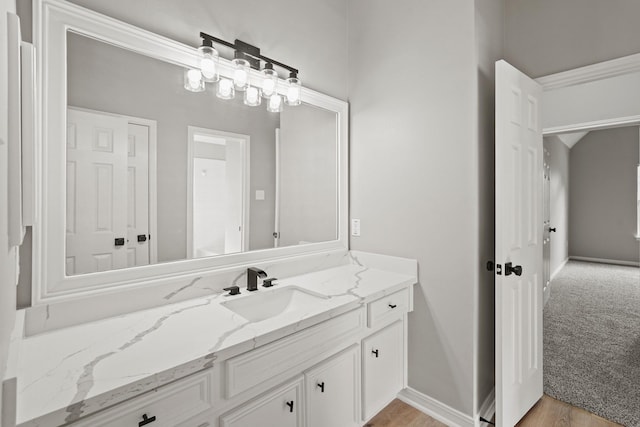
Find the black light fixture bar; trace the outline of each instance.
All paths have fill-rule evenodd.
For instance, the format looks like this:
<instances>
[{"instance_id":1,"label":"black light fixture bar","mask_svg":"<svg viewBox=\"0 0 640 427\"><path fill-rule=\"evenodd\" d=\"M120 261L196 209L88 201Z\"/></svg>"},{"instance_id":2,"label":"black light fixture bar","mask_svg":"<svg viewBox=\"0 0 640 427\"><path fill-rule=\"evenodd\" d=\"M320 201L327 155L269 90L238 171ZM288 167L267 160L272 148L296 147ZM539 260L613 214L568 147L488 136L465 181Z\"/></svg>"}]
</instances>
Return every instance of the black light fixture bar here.
<instances>
[{"instance_id":1,"label":"black light fixture bar","mask_svg":"<svg viewBox=\"0 0 640 427\"><path fill-rule=\"evenodd\" d=\"M214 42L231 48L243 55L249 56L249 61L253 69L260 69L260 60L277 66L289 71L290 75L289 77L297 77L298 69L294 68L283 63L262 55L259 48L237 39L232 43L226 41L203 32L200 32L200 36L203 40L207 40L210 42Z\"/></svg>"}]
</instances>

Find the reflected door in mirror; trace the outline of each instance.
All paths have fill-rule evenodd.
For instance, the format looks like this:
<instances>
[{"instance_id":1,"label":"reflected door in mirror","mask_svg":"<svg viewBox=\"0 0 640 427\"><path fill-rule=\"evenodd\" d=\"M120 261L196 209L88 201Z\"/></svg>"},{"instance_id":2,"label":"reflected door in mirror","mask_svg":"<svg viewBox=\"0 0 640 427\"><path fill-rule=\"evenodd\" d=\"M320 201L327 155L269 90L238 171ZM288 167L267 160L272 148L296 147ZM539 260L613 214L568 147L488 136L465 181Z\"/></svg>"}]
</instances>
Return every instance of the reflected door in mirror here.
<instances>
[{"instance_id":1,"label":"reflected door in mirror","mask_svg":"<svg viewBox=\"0 0 640 427\"><path fill-rule=\"evenodd\" d=\"M147 241L148 231L148 128L129 124L127 118L68 108L67 147L66 274L72 275L89 273L149 264L149 253ZM138 242L137 235L145 235L145 242Z\"/></svg>"}]
</instances>

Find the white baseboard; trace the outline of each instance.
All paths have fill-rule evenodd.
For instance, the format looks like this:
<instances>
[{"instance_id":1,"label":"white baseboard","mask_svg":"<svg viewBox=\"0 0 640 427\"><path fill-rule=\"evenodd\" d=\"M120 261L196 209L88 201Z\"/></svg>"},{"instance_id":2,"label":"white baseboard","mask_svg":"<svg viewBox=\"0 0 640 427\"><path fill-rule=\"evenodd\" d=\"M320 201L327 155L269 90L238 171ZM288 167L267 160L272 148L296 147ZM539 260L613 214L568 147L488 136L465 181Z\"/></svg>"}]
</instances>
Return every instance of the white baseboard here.
<instances>
[{"instance_id":1,"label":"white baseboard","mask_svg":"<svg viewBox=\"0 0 640 427\"><path fill-rule=\"evenodd\" d=\"M398 399L406 403L450 427L475 427L475 423L471 416L465 414L414 389L408 386L398 394Z\"/></svg>"},{"instance_id":2,"label":"white baseboard","mask_svg":"<svg viewBox=\"0 0 640 427\"><path fill-rule=\"evenodd\" d=\"M553 280L558 273L562 270L568 261L569 261L570 257L567 257L556 269L551 275L549 280Z\"/></svg>"},{"instance_id":3,"label":"white baseboard","mask_svg":"<svg viewBox=\"0 0 640 427\"><path fill-rule=\"evenodd\" d=\"M485 399L478 411L479 413L477 418L477 422L476 426L487 426L484 424L480 424L479 417L482 417L487 420L491 420L495 413L495 387Z\"/></svg>"},{"instance_id":4,"label":"white baseboard","mask_svg":"<svg viewBox=\"0 0 640 427\"><path fill-rule=\"evenodd\" d=\"M634 261L627 261L608 259L596 258L588 257L574 256L570 256L569 259L578 261L582 261L600 263L617 265L628 266L633 266L640 267L640 262Z\"/></svg>"}]
</instances>

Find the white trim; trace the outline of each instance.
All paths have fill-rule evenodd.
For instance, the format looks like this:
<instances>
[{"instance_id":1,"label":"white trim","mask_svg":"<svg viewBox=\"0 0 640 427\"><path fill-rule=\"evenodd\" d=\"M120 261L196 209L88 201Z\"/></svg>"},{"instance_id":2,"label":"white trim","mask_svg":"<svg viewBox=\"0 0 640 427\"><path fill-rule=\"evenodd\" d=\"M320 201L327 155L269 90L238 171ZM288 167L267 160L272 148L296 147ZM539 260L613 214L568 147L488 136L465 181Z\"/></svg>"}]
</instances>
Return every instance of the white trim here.
<instances>
[{"instance_id":1,"label":"white trim","mask_svg":"<svg viewBox=\"0 0 640 427\"><path fill-rule=\"evenodd\" d=\"M600 120L553 127L545 128L543 130L543 135L546 136L556 135L566 133L572 133L582 131L591 131L595 130L638 125L640 124L640 115L636 115L634 116L620 117Z\"/></svg>"},{"instance_id":2,"label":"white trim","mask_svg":"<svg viewBox=\"0 0 640 427\"><path fill-rule=\"evenodd\" d=\"M348 103L304 87L300 96L303 102L335 113L338 168L337 190L338 196L338 231L336 240L197 259L187 260L67 277L64 271L64 215L65 174L64 147L50 141L64 141L66 134L67 83L66 78L66 32L70 31L148 56L185 67L196 67L198 62L198 50L194 47L188 46L63 0L34 0L33 11L34 43L37 55L38 119L38 132L36 160L40 173L37 183L37 219L33 232L32 275L32 302L34 306L98 295L126 289L138 288L185 277L198 272L212 272L224 268L238 268L269 262L282 261L290 257L348 249ZM232 71L231 61L220 58L221 74L230 76ZM261 74L254 70L251 75L253 82ZM279 89L284 89L284 81L279 81Z\"/></svg>"},{"instance_id":3,"label":"white trim","mask_svg":"<svg viewBox=\"0 0 640 427\"><path fill-rule=\"evenodd\" d=\"M629 261L609 259L597 258L589 257L575 256L571 256L568 258L572 260L581 261L599 263L626 266L633 266L640 267L640 262L634 261Z\"/></svg>"},{"instance_id":4,"label":"white trim","mask_svg":"<svg viewBox=\"0 0 640 427\"><path fill-rule=\"evenodd\" d=\"M634 234L635 239L639 241L640 241L640 235L636 234L635 236Z\"/></svg>"},{"instance_id":5,"label":"white trim","mask_svg":"<svg viewBox=\"0 0 640 427\"><path fill-rule=\"evenodd\" d=\"M552 281L557 275L565 266L568 261L569 261L570 257L567 257L554 271L551 275L550 280Z\"/></svg>"},{"instance_id":6,"label":"white trim","mask_svg":"<svg viewBox=\"0 0 640 427\"><path fill-rule=\"evenodd\" d=\"M482 426L483 427L486 425L484 424L480 424L480 416L487 420L491 420L491 419L495 414L495 389L494 387L486 397L481 406L478 412L478 416L475 421L476 423L476 427Z\"/></svg>"},{"instance_id":7,"label":"white trim","mask_svg":"<svg viewBox=\"0 0 640 427\"><path fill-rule=\"evenodd\" d=\"M451 427L476 427L472 417L457 410L410 387L407 387L398 394L398 399L406 403L441 422Z\"/></svg>"},{"instance_id":8,"label":"white trim","mask_svg":"<svg viewBox=\"0 0 640 427\"><path fill-rule=\"evenodd\" d=\"M578 68L545 76L535 79L542 86L544 90L548 90L571 86L635 72L640 71L640 54L635 54L603 62Z\"/></svg>"}]
</instances>

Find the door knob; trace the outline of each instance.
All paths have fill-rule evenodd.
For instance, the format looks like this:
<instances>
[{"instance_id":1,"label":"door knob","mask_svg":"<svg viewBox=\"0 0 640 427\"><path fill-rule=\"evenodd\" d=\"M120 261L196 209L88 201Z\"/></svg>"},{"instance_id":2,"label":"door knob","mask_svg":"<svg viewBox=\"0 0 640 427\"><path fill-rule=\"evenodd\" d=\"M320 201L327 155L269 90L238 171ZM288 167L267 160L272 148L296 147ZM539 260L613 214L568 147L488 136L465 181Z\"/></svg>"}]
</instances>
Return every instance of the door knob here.
<instances>
[{"instance_id":1,"label":"door knob","mask_svg":"<svg viewBox=\"0 0 640 427\"><path fill-rule=\"evenodd\" d=\"M556 232L556 228L555 227L553 228L549 228L549 232Z\"/></svg>"},{"instance_id":2,"label":"door knob","mask_svg":"<svg viewBox=\"0 0 640 427\"><path fill-rule=\"evenodd\" d=\"M505 263L505 276L508 276L512 274L512 273L516 275L517 276L521 276L522 274L522 267L518 265L514 266L513 266L511 262L507 262L509 263Z\"/></svg>"}]
</instances>

